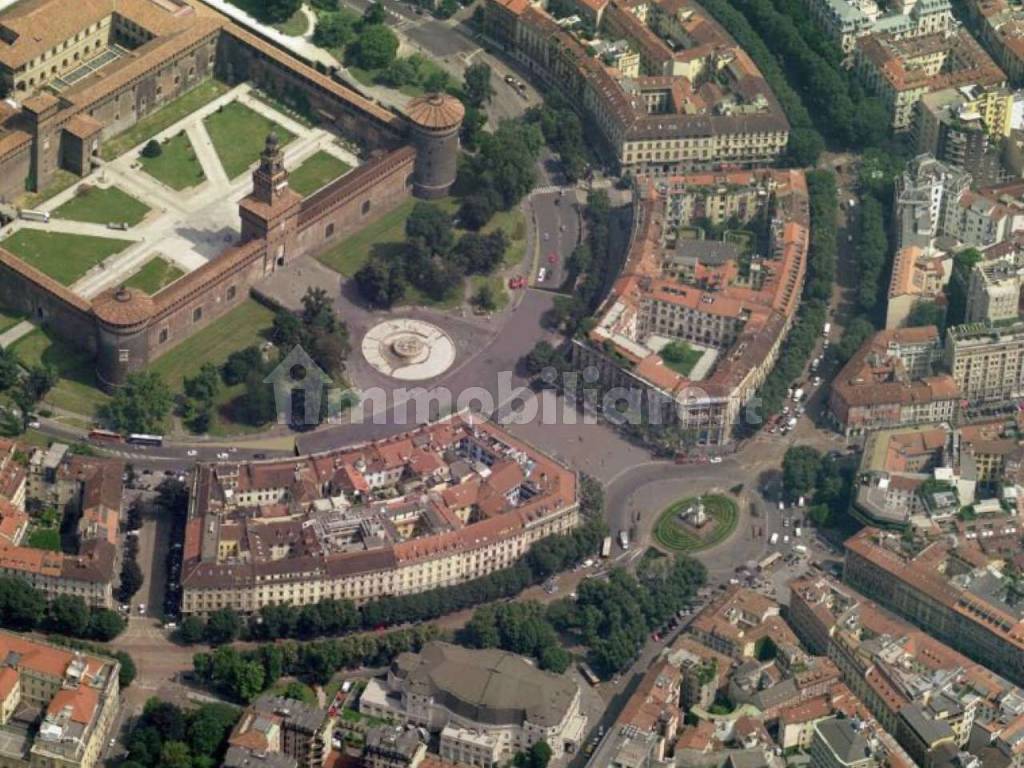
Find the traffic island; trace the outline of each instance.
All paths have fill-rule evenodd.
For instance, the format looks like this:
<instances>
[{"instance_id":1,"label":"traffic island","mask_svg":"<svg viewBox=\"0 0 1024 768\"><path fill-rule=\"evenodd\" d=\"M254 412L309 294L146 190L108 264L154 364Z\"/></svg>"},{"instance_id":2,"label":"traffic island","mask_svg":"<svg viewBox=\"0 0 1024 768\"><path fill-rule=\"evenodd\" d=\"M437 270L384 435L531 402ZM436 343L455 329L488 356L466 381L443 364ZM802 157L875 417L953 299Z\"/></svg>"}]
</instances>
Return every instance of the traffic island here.
<instances>
[{"instance_id":1,"label":"traffic island","mask_svg":"<svg viewBox=\"0 0 1024 768\"><path fill-rule=\"evenodd\" d=\"M739 516L736 502L725 496L713 494L687 498L674 502L659 515L654 531L655 542L661 547L674 552L692 553L712 547L726 540L735 530Z\"/></svg>"}]
</instances>

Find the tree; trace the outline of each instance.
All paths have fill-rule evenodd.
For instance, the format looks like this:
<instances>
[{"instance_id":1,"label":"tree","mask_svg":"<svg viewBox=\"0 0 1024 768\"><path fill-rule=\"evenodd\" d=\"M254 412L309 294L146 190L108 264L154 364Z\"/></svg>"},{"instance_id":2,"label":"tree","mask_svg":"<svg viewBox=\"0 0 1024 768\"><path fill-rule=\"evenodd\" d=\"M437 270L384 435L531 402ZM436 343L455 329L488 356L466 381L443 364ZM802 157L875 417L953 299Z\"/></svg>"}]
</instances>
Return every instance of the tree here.
<instances>
[{"instance_id":1,"label":"tree","mask_svg":"<svg viewBox=\"0 0 1024 768\"><path fill-rule=\"evenodd\" d=\"M142 587L144 577L141 569L137 562L134 558L125 558L122 564L121 574L120 572L119 599L123 602L128 602L138 591Z\"/></svg>"},{"instance_id":2,"label":"tree","mask_svg":"<svg viewBox=\"0 0 1024 768\"><path fill-rule=\"evenodd\" d=\"M36 402L44 398L47 393L55 386L58 380L58 375L57 370L54 366L45 364L37 364L28 367L28 372L25 382L25 387L29 391Z\"/></svg>"},{"instance_id":3,"label":"tree","mask_svg":"<svg viewBox=\"0 0 1024 768\"><path fill-rule=\"evenodd\" d=\"M230 643L237 639L242 627L241 619L235 611L224 608L211 614L206 624L204 633L206 641L212 645L218 645Z\"/></svg>"},{"instance_id":4,"label":"tree","mask_svg":"<svg viewBox=\"0 0 1024 768\"><path fill-rule=\"evenodd\" d=\"M189 615L183 619L178 629L178 639L185 644L196 644L203 640L205 632L205 624L201 619L193 615Z\"/></svg>"},{"instance_id":5,"label":"tree","mask_svg":"<svg viewBox=\"0 0 1024 768\"><path fill-rule=\"evenodd\" d=\"M328 49L342 49L353 41L356 37L355 27L359 20L358 15L346 10L341 11L319 14L312 40L316 46Z\"/></svg>"},{"instance_id":6,"label":"tree","mask_svg":"<svg viewBox=\"0 0 1024 768\"><path fill-rule=\"evenodd\" d=\"M840 365L845 364L867 340L875 334L875 326L865 316L858 316L847 325L840 341L835 347L835 354Z\"/></svg>"},{"instance_id":7,"label":"tree","mask_svg":"<svg viewBox=\"0 0 1024 768\"><path fill-rule=\"evenodd\" d=\"M270 333L272 342L284 351L289 351L294 347L302 343L303 332L302 323L296 315L286 309L281 309L275 314Z\"/></svg>"},{"instance_id":8,"label":"tree","mask_svg":"<svg viewBox=\"0 0 1024 768\"><path fill-rule=\"evenodd\" d=\"M212 362L203 364L195 376L184 379L183 386L184 391L187 396L201 402L210 403L215 399L220 390L221 378L217 368Z\"/></svg>"},{"instance_id":9,"label":"tree","mask_svg":"<svg viewBox=\"0 0 1024 768\"><path fill-rule=\"evenodd\" d=\"M50 603L47 610L47 624L49 629L56 633L79 637L84 636L89 628L90 615L88 607L80 597L67 595L57 595Z\"/></svg>"},{"instance_id":10,"label":"tree","mask_svg":"<svg viewBox=\"0 0 1024 768\"><path fill-rule=\"evenodd\" d=\"M9 389L17 383L21 374L19 360L13 351L9 348L0 348L0 391Z\"/></svg>"},{"instance_id":11,"label":"tree","mask_svg":"<svg viewBox=\"0 0 1024 768\"><path fill-rule=\"evenodd\" d=\"M380 24L370 24L363 27L357 39L349 45L347 53L351 62L364 69L374 70L386 67L395 59L399 44L398 38L390 29Z\"/></svg>"},{"instance_id":12,"label":"tree","mask_svg":"<svg viewBox=\"0 0 1024 768\"><path fill-rule=\"evenodd\" d=\"M789 499L795 499L800 496L809 496L815 486L821 465L821 454L815 449L808 446L797 446L788 448L783 458L783 484Z\"/></svg>"},{"instance_id":13,"label":"tree","mask_svg":"<svg viewBox=\"0 0 1024 768\"><path fill-rule=\"evenodd\" d=\"M493 287L490 283L482 283L473 299L474 304L482 310L487 312L494 311L497 307L497 298L496 293Z\"/></svg>"},{"instance_id":14,"label":"tree","mask_svg":"<svg viewBox=\"0 0 1024 768\"><path fill-rule=\"evenodd\" d=\"M480 108L489 103L494 94L494 90L491 83L492 71L490 66L485 61L470 65L465 71L463 88L464 100L469 107Z\"/></svg>"},{"instance_id":15,"label":"tree","mask_svg":"<svg viewBox=\"0 0 1024 768\"><path fill-rule=\"evenodd\" d=\"M160 755L160 764L161 768L192 768L191 756L189 750L188 745L180 741L168 741L163 744Z\"/></svg>"},{"instance_id":16,"label":"tree","mask_svg":"<svg viewBox=\"0 0 1024 768\"><path fill-rule=\"evenodd\" d=\"M383 4L375 0L369 4L365 10L362 19L363 26L379 25L384 24L387 18L385 9Z\"/></svg>"},{"instance_id":17,"label":"tree","mask_svg":"<svg viewBox=\"0 0 1024 768\"><path fill-rule=\"evenodd\" d=\"M556 365L558 354L549 342L545 340L540 340L534 346L524 359L525 366L528 374L532 376L539 376L545 369Z\"/></svg>"},{"instance_id":18,"label":"tree","mask_svg":"<svg viewBox=\"0 0 1024 768\"><path fill-rule=\"evenodd\" d=\"M431 254L446 254L453 248L454 240L451 216L435 204L417 201L406 222L405 232L408 239L418 239L423 242Z\"/></svg>"},{"instance_id":19,"label":"tree","mask_svg":"<svg viewBox=\"0 0 1024 768\"><path fill-rule=\"evenodd\" d=\"M263 381L264 377L262 373L254 371L246 378L245 385L246 393L241 405L241 417L244 422L252 426L261 426L277 418L277 410L275 394L272 386Z\"/></svg>"},{"instance_id":20,"label":"tree","mask_svg":"<svg viewBox=\"0 0 1024 768\"><path fill-rule=\"evenodd\" d=\"M919 301L913 307L907 318L906 323L907 327L914 327L935 326L939 329L939 333L942 334L945 327L945 307L931 301Z\"/></svg>"},{"instance_id":21,"label":"tree","mask_svg":"<svg viewBox=\"0 0 1024 768\"><path fill-rule=\"evenodd\" d=\"M301 318L302 324L308 328L318 328L330 333L336 331L337 323L332 303L325 289L321 287L309 287L301 299L303 308Z\"/></svg>"},{"instance_id":22,"label":"tree","mask_svg":"<svg viewBox=\"0 0 1024 768\"><path fill-rule=\"evenodd\" d=\"M168 387L159 374L152 372L130 374L122 387L118 389L105 409L105 417L118 431L132 433L158 433L162 432L165 421L173 402L172 396Z\"/></svg>"},{"instance_id":23,"label":"tree","mask_svg":"<svg viewBox=\"0 0 1024 768\"><path fill-rule=\"evenodd\" d=\"M91 639L107 642L115 638L124 630L126 622L117 612L107 609L93 609L89 623L88 634ZM132 674L134 678L134 669Z\"/></svg>"},{"instance_id":24,"label":"tree","mask_svg":"<svg viewBox=\"0 0 1024 768\"><path fill-rule=\"evenodd\" d=\"M414 61L409 57L395 58L376 78L380 83L395 88L416 83L419 77L419 71Z\"/></svg>"},{"instance_id":25,"label":"tree","mask_svg":"<svg viewBox=\"0 0 1024 768\"><path fill-rule=\"evenodd\" d=\"M161 156L163 151L161 144L155 139L150 139L143 148L141 152L142 156L146 158L155 158Z\"/></svg>"},{"instance_id":26,"label":"tree","mask_svg":"<svg viewBox=\"0 0 1024 768\"><path fill-rule=\"evenodd\" d=\"M252 345L243 349L231 353L223 365L221 373L224 383L230 387L244 382L251 371L262 371L264 364L264 359L259 347Z\"/></svg>"},{"instance_id":27,"label":"tree","mask_svg":"<svg viewBox=\"0 0 1024 768\"><path fill-rule=\"evenodd\" d=\"M404 295L406 284L402 274L401 265L375 254L353 276L361 296L373 307L383 309L388 309L401 299Z\"/></svg>"},{"instance_id":28,"label":"tree","mask_svg":"<svg viewBox=\"0 0 1024 768\"><path fill-rule=\"evenodd\" d=\"M477 146L477 142L481 132L487 120L487 115L483 110L472 106L467 106L465 112L461 129L460 137L462 145L469 150L475 150Z\"/></svg>"}]
</instances>

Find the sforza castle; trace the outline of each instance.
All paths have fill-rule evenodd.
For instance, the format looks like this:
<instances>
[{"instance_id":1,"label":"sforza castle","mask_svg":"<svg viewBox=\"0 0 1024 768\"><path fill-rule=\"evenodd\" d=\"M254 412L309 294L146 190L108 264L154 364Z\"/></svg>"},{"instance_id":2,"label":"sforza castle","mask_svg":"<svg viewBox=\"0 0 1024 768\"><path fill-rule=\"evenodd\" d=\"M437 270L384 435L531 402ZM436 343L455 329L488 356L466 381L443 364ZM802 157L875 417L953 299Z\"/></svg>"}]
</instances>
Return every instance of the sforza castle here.
<instances>
[{"instance_id":1,"label":"sforza castle","mask_svg":"<svg viewBox=\"0 0 1024 768\"><path fill-rule=\"evenodd\" d=\"M290 102L300 93L319 126L361 143L369 159L363 165L305 198L290 189L277 138L271 134L254 173L252 192L240 202L241 239L214 258L152 296L136 289L116 288L86 300L0 247L0 302L95 353L99 383L110 389L243 301L253 285L291 261L333 245L414 195L427 199L445 195L454 180L464 107L452 96L431 94L412 101L403 116L386 110L203 5L182 0L27 0L0 17L0 86L10 97L0 104L0 199L12 200L27 190L44 189L59 168L84 177L97 165L102 143L211 77L232 85L246 82ZM99 58L103 69L82 66Z\"/></svg>"}]
</instances>

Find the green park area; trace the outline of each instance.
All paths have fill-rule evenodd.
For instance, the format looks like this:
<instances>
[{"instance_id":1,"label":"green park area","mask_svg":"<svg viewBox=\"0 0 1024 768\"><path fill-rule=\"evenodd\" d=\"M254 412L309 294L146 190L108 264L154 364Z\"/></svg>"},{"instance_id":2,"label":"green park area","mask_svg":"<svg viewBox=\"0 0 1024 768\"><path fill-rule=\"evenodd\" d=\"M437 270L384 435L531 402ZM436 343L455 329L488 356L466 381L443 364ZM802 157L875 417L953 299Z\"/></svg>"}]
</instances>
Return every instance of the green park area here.
<instances>
[{"instance_id":1,"label":"green park area","mask_svg":"<svg viewBox=\"0 0 1024 768\"><path fill-rule=\"evenodd\" d=\"M110 141L105 142L101 152L103 158L109 160L117 157L183 119L228 91L230 87L216 79L207 79L189 91L143 119Z\"/></svg>"},{"instance_id":2,"label":"green park area","mask_svg":"<svg viewBox=\"0 0 1024 768\"><path fill-rule=\"evenodd\" d=\"M352 168L347 163L326 151L320 150L306 160L289 174L289 186L300 195L305 196L309 195L348 172Z\"/></svg>"},{"instance_id":3,"label":"green park area","mask_svg":"<svg viewBox=\"0 0 1024 768\"><path fill-rule=\"evenodd\" d=\"M707 495L700 498L710 519L700 531L679 517L687 510L697 505L698 500L695 496L674 502L660 514L655 525L654 534L655 541L664 548L676 552L692 552L715 546L729 537L735 529L738 521L738 507L732 499L719 495Z\"/></svg>"},{"instance_id":4,"label":"green park area","mask_svg":"<svg viewBox=\"0 0 1024 768\"><path fill-rule=\"evenodd\" d=\"M665 365L682 376L688 377L693 368L702 357L703 352L692 348L685 342L677 340L671 342L661 349L660 355Z\"/></svg>"},{"instance_id":5,"label":"green park area","mask_svg":"<svg viewBox=\"0 0 1024 768\"><path fill-rule=\"evenodd\" d=\"M77 188L74 197L58 207L53 213L56 217L76 221L99 224L105 224L116 222L134 226L143 220L150 210L148 206L117 187L99 188L83 184Z\"/></svg>"},{"instance_id":6,"label":"green park area","mask_svg":"<svg viewBox=\"0 0 1024 768\"><path fill-rule=\"evenodd\" d=\"M369 259L375 246L402 244L406 238L405 232L406 222L418 201L411 198L317 257L321 263L347 277L354 275ZM488 234L500 228L504 230L509 239L509 245L504 258L504 266L509 267L519 263L525 255L526 241L526 227L524 213L517 208L510 211L500 211L480 230L482 234ZM430 202L453 215L459 208L459 200L451 196ZM466 231L456 228L454 232L456 239ZM407 303L417 297L409 295Z\"/></svg>"},{"instance_id":7,"label":"green park area","mask_svg":"<svg viewBox=\"0 0 1024 768\"><path fill-rule=\"evenodd\" d=\"M253 300L248 299L201 331L193 335L158 359L149 368L160 376L175 394L182 391L184 378L195 376L206 362L220 367L232 353L253 345L262 345L273 322L274 312ZM250 427L231 418L232 402L246 391L243 383L232 387L222 387L214 403L214 416L208 433L214 436L259 431L262 427Z\"/></svg>"},{"instance_id":8,"label":"green park area","mask_svg":"<svg viewBox=\"0 0 1024 768\"><path fill-rule=\"evenodd\" d=\"M132 243L128 240L116 239L30 229L20 229L2 241L0 245L27 263L65 285L71 285L96 265L112 255L119 253Z\"/></svg>"},{"instance_id":9,"label":"green park area","mask_svg":"<svg viewBox=\"0 0 1024 768\"><path fill-rule=\"evenodd\" d=\"M232 102L223 106L205 119L205 126L227 176L232 179L242 174L257 161L265 145L268 134L273 131L277 134L281 147L295 139L291 133L276 123L238 102Z\"/></svg>"},{"instance_id":10,"label":"green park area","mask_svg":"<svg viewBox=\"0 0 1024 768\"><path fill-rule=\"evenodd\" d=\"M140 156L142 169L154 178L175 190L181 190L195 186L205 181L205 174L186 133L184 131L160 144L162 153L154 157Z\"/></svg>"},{"instance_id":11,"label":"green park area","mask_svg":"<svg viewBox=\"0 0 1024 768\"><path fill-rule=\"evenodd\" d=\"M128 279L125 284L130 288L134 288L144 291L149 295L153 295L166 286L173 282L184 274L182 270L160 257L153 257L143 267Z\"/></svg>"},{"instance_id":12,"label":"green park area","mask_svg":"<svg viewBox=\"0 0 1024 768\"><path fill-rule=\"evenodd\" d=\"M37 329L13 343L12 350L25 365L45 364L55 367L59 377L57 384L45 397L44 402L57 408L92 418L96 417L99 408L108 401L108 396L99 390L95 375L93 356L85 349L61 340L47 329Z\"/></svg>"}]
</instances>

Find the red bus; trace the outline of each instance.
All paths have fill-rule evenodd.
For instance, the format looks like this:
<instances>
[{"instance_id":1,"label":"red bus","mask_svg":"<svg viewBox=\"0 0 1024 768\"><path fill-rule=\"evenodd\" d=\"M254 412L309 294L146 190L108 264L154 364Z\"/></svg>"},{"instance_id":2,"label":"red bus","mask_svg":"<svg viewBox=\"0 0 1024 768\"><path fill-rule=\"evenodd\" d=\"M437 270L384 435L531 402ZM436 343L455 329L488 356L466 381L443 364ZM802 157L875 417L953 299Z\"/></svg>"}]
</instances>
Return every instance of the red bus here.
<instances>
[{"instance_id":1,"label":"red bus","mask_svg":"<svg viewBox=\"0 0 1024 768\"><path fill-rule=\"evenodd\" d=\"M108 430L98 429L94 429L89 432L88 437L91 440L99 442L105 442L120 443L124 442L124 438L121 434Z\"/></svg>"}]
</instances>

